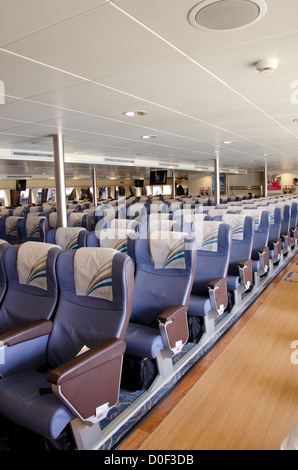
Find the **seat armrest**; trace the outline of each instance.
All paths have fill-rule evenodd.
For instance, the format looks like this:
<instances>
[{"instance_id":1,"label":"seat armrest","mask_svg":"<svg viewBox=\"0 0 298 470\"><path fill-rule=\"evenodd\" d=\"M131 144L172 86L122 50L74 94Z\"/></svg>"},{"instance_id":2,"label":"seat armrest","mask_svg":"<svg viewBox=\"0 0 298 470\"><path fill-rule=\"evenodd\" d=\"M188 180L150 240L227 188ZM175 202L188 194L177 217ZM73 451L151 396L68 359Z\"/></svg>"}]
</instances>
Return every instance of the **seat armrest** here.
<instances>
[{"instance_id":1,"label":"seat armrest","mask_svg":"<svg viewBox=\"0 0 298 470\"><path fill-rule=\"evenodd\" d=\"M279 258L281 257L282 249L282 239L280 238L276 238L278 239L273 240L274 252L275 256Z\"/></svg>"},{"instance_id":2,"label":"seat armrest","mask_svg":"<svg viewBox=\"0 0 298 470\"><path fill-rule=\"evenodd\" d=\"M291 239L291 234L292 233L288 232L282 235L282 236L284 243L284 249L285 251L289 251L291 243L290 237Z\"/></svg>"},{"instance_id":3,"label":"seat armrest","mask_svg":"<svg viewBox=\"0 0 298 470\"><path fill-rule=\"evenodd\" d=\"M183 346L187 342L189 335L187 317L187 313L188 307L179 305L180 306L173 306L164 311L158 318L159 324L159 328L160 332L165 348L171 351L172 354L176 354L180 352Z\"/></svg>"},{"instance_id":4,"label":"seat armrest","mask_svg":"<svg viewBox=\"0 0 298 470\"><path fill-rule=\"evenodd\" d=\"M269 268L269 247L262 247L257 250L259 254L261 265L262 269L263 267L264 272L268 272Z\"/></svg>"},{"instance_id":5,"label":"seat armrest","mask_svg":"<svg viewBox=\"0 0 298 470\"><path fill-rule=\"evenodd\" d=\"M253 281L252 264L252 260L244 260L238 263L239 269L239 274L241 282L241 285L245 287L246 290L249 289Z\"/></svg>"},{"instance_id":6,"label":"seat armrest","mask_svg":"<svg viewBox=\"0 0 298 470\"><path fill-rule=\"evenodd\" d=\"M53 326L52 321L48 320L39 320L24 326L6 333L0 336L0 343L1 343L9 347L46 335L50 334L52 330Z\"/></svg>"},{"instance_id":7,"label":"seat armrest","mask_svg":"<svg viewBox=\"0 0 298 470\"><path fill-rule=\"evenodd\" d=\"M223 313L226 308L228 304L227 283L226 278L219 278L213 280L208 283L209 296L211 302L212 310L216 311L219 315L223 314Z\"/></svg>"},{"instance_id":8,"label":"seat armrest","mask_svg":"<svg viewBox=\"0 0 298 470\"><path fill-rule=\"evenodd\" d=\"M48 375L47 380L54 385L52 387L55 393L70 410L79 418L91 424L104 419L110 408L116 404L118 400L122 367L122 360L126 347L126 343L122 340L113 338L79 355L63 364L55 369Z\"/></svg>"}]
</instances>

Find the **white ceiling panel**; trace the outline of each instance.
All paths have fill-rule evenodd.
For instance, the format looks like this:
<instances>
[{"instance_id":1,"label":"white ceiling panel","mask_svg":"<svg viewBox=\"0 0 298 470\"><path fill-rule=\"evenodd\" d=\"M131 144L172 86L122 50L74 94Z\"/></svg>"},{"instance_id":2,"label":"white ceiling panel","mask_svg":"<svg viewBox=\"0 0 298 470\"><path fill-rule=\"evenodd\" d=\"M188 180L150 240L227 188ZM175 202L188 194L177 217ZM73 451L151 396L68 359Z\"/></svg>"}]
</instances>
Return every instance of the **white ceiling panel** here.
<instances>
[{"instance_id":1,"label":"white ceiling panel","mask_svg":"<svg viewBox=\"0 0 298 470\"><path fill-rule=\"evenodd\" d=\"M43 29L53 24L63 21L67 18L77 15L81 12L105 4L105 0L41 0L0 0L0 42L1 46L29 35L36 31Z\"/></svg>"},{"instance_id":2,"label":"white ceiling panel","mask_svg":"<svg viewBox=\"0 0 298 470\"><path fill-rule=\"evenodd\" d=\"M7 49L30 58L90 79L98 79L130 70L137 70L142 63L146 65L162 64L164 60L170 60L175 57L175 52L170 50L166 44L162 44L155 36L131 20L109 4L107 4L101 8L96 9L53 26L8 45Z\"/></svg>"},{"instance_id":3,"label":"white ceiling panel","mask_svg":"<svg viewBox=\"0 0 298 470\"><path fill-rule=\"evenodd\" d=\"M298 124L292 121L298 114L298 65L297 59L298 29L297 23L298 0L267 0L268 10L264 18L253 26L237 31L225 33L207 32L193 28L187 20L188 11L199 1L187 0L42 0L0 0L0 89L5 87L5 103L0 105L0 147L10 149L52 150L51 133L64 132L66 152L82 155L82 161L103 156L121 159L138 158L156 165L160 161L171 163L207 165L215 159L215 150L219 150L221 165L233 168L260 169L265 163L265 153L270 153L269 168L290 168L298 173ZM256 70L255 61L276 56L280 65L273 75L262 75ZM123 113L131 110L142 110L149 113L144 117L128 118ZM157 139L145 141L139 137L146 134L158 135ZM227 145L225 141L235 142Z\"/></svg>"},{"instance_id":4,"label":"white ceiling panel","mask_svg":"<svg viewBox=\"0 0 298 470\"><path fill-rule=\"evenodd\" d=\"M20 98L28 98L33 95L40 94L81 83L82 81L79 79L56 70L45 67L39 64L11 54L0 49L1 79L5 85L5 91L6 95L11 95Z\"/></svg>"}]
</instances>

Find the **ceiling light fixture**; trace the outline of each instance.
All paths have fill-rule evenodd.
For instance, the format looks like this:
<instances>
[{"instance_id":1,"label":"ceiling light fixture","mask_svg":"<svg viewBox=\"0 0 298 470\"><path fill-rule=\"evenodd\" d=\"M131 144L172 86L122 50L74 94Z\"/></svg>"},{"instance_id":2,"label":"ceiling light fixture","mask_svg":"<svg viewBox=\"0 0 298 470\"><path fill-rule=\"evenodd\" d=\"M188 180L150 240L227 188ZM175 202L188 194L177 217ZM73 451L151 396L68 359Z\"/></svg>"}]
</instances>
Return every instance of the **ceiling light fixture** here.
<instances>
[{"instance_id":1,"label":"ceiling light fixture","mask_svg":"<svg viewBox=\"0 0 298 470\"><path fill-rule=\"evenodd\" d=\"M123 115L130 117L134 117L147 115L147 112L143 111L126 111L128 112L124 112Z\"/></svg>"},{"instance_id":2,"label":"ceiling light fixture","mask_svg":"<svg viewBox=\"0 0 298 470\"><path fill-rule=\"evenodd\" d=\"M204 0L191 9L188 16L189 22L195 27L207 31L214 31L221 32L238 30L254 24L264 17L267 11L267 5L265 0Z\"/></svg>"},{"instance_id":3,"label":"ceiling light fixture","mask_svg":"<svg viewBox=\"0 0 298 470\"><path fill-rule=\"evenodd\" d=\"M154 139L158 137L157 135L144 135L140 137L143 139Z\"/></svg>"}]
</instances>

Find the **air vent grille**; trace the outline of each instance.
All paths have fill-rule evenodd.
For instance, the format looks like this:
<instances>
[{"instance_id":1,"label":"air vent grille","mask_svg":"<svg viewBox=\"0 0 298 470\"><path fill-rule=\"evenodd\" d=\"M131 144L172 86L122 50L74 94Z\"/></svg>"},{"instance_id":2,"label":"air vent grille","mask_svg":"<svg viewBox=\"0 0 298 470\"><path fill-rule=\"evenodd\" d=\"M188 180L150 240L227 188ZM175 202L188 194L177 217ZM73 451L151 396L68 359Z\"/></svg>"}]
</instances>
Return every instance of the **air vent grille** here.
<instances>
[{"instance_id":1,"label":"air vent grille","mask_svg":"<svg viewBox=\"0 0 298 470\"><path fill-rule=\"evenodd\" d=\"M53 157L53 154L51 153L39 153L35 152L17 151L12 151L12 156L30 157Z\"/></svg>"},{"instance_id":2,"label":"air vent grille","mask_svg":"<svg viewBox=\"0 0 298 470\"><path fill-rule=\"evenodd\" d=\"M127 163L131 164L135 164L135 161L133 160L118 159L108 158L104 158L104 161L107 162L123 164Z\"/></svg>"}]
</instances>

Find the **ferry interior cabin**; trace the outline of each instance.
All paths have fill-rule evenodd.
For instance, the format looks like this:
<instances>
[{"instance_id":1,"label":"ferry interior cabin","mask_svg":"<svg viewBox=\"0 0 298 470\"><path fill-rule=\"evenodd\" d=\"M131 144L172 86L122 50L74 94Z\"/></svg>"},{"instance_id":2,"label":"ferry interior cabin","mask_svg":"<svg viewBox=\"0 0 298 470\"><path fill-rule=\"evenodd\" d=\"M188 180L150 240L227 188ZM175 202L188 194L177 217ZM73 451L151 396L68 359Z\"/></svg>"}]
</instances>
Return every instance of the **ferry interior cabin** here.
<instances>
[{"instance_id":1,"label":"ferry interior cabin","mask_svg":"<svg viewBox=\"0 0 298 470\"><path fill-rule=\"evenodd\" d=\"M0 2L0 412L0 450L189 450L298 450L298 382L296 349L298 344L298 119L298 0L12 0Z\"/></svg>"}]
</instances>

